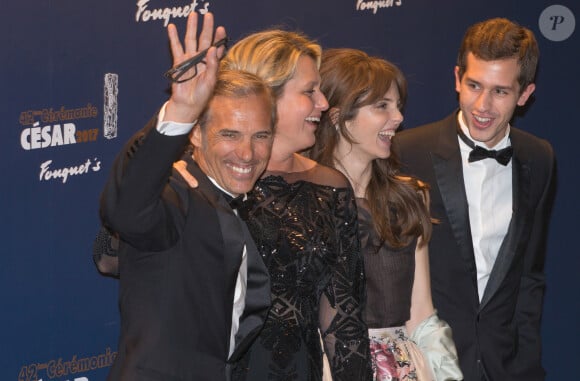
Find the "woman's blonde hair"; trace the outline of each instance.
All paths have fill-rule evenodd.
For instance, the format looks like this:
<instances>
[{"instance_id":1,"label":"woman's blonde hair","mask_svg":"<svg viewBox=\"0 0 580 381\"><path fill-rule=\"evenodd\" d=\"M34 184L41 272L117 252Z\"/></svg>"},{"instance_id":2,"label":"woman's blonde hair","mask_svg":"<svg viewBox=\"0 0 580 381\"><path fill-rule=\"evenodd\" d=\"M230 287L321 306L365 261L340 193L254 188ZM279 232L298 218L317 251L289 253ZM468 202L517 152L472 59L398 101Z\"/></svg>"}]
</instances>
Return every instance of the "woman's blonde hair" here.
<instances>
[{"instance_id":1,"label":"woman's blonde hair","mask_svg":"<svg viewBox=\"0 0 580 381\"><path fill-rule=\"evenodd\" d=\"M270 29L249 35L238 42L230 49L221 63L222 68L246 71L259 76L272 90L274 95L277 99L281 94L284 86L294 75L298 61L301 56L309 56L315 61L318 69L320 65L322 49L319 45L299 32L293 32L276 29Z\"/></svg>"}]
</instances>

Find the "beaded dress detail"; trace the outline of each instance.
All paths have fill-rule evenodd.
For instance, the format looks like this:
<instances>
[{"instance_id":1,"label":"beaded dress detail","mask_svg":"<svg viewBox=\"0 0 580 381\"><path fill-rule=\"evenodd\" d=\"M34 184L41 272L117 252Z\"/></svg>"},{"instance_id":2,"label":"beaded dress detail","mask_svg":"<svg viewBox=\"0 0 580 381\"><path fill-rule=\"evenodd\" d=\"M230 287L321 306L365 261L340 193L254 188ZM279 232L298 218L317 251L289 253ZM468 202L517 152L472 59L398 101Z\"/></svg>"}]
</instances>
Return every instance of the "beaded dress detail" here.
<instances>
[{"instance_id":1,"label":"beaded dress detail","mask_svg":"<svg viewBox=\"0 0 580 381\"><path fill-rule=\"evenodd\" d=\"M362 318L362 302L364 298L364 270L357 233L358 226L355 198L345 178L326 167L316 166L305 172L280 175L270 174L259 181L249 197L251 205L247 222L258 249L270 273L272 296L272 305L262 331L243 362L238 365L248 381L274 380L279 381L302 380L322 380L322 354L318 330L322 333L325 348L332 370L334 381L371 380L368 333Z\"/></svg>"}]
</instances>

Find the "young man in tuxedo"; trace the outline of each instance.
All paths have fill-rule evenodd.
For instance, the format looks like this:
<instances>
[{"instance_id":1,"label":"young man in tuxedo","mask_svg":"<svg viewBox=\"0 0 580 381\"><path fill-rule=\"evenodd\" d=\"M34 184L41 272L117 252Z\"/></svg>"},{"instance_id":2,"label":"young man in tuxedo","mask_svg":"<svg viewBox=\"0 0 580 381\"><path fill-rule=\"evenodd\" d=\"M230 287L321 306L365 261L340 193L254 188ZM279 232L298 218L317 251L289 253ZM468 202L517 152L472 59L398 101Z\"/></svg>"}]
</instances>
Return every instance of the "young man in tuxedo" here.
<instances>
[{"instance_id":1,"label":"young man in tuxedo","mask_svg":"<svg viewBox=\"0 0 580 381\"><path fill-rule=\"evenodd\" d=\"M541 365L540 324L545 284L543 271L550 210L552 202L555 171L555 157L549 142L509 125L516 107L525 105L535 89L534 79L539 53L538 45L531 31L506 19L492 19L470 26L462 41L455 70L455 88L459 95L459 109L443 120L401 132L395 138L393 146L402 164L401 170L417 176L431 185L431 213L439 222L434 227L429 249L433 299L440 317L448 322L451 326L465 380L474 381L527 381L544 379L544 371Z\"/></svg>"},{"instance_id":2,"label":"young man in tuxedo","mask_svg":"<svg viewBox=\"0 0 580 381\"><path fill-rule=\"evenodd\" d=\"M205 14L201 35L197 39L197 16L194 11L188 20L184 47L180 43L175 27L170 25L168 30L175 66L200 53L206 57L196 68L184 69L182 77L172 76L172 95L155 118L132 138L118 157L101 199L101 215L104 226L118 234L124 247L119 253L121 332L117 357L108 377L110 381L178 380L201 381L235 380L230 365L240 358L262 326L270 301L269 276L245 225L227 200L249 191L266 167L271 151L275 118L275 106L269 87L255 75L237 71L218 71L219 57L225 52L211 43L226 37L222 26L214 30L212 14ZM188 144L193 145L193 152L188 161L188 170L199 179L199 186L193 190L172 168L173 162L180 158Z\"/></svg>"}]
</instances>

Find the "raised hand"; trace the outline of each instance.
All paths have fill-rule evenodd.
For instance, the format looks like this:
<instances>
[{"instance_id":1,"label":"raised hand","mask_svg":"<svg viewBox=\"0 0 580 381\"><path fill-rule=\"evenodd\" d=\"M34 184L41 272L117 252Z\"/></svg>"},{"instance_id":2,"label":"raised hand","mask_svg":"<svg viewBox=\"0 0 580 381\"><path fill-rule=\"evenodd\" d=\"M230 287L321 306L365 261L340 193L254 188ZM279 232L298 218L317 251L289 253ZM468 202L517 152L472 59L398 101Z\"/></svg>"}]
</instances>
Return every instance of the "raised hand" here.
<instances>
[{"instance_id":1,"label":"raised hand","mask_svg":"<svg viewBox=\"0 0 580 381\"><path fill-rule=\"evenodd\" d=\"M225 27L216 27L214 36L214 21L213 14L208 12L204 15L202 29L198 39L197 33L198 17L197 12L192 12L188 17L185 36L183 45L180 41L176 26L172 24L167 26L174 67L186 60L207 49L207 53L204 60L191 68L181 78L193 77L189 80L178 82L172 82L172 95L167 105L164 120L185 123L192 123L198 118L211 96L216 82L217 73L219 66L219 59L225 52L225 46L213 47L213 43L226 37Z\"/></svg>"}]
</instances>

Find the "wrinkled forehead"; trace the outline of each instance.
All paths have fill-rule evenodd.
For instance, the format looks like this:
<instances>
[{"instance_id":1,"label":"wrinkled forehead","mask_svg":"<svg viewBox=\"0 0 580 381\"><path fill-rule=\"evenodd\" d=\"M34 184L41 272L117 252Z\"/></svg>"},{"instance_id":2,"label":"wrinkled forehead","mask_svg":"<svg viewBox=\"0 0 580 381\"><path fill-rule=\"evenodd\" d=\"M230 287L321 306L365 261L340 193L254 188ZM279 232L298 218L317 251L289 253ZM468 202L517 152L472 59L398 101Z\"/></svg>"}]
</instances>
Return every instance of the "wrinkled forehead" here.
<instances>
[{"instance_id":1,"label":"wrinkled forehead","mask_svg":"<svg viewBox=\"0 0 580 381\"><path fill-rule=\"evenodd\" d=\"M273 102L267 94L252 94L242 96L215 96L210 103L206 112L207 116L206 131L230 130L248 133L253 133L259 131L271 131L273 128Z\"/></svg>"}]
</instances>

